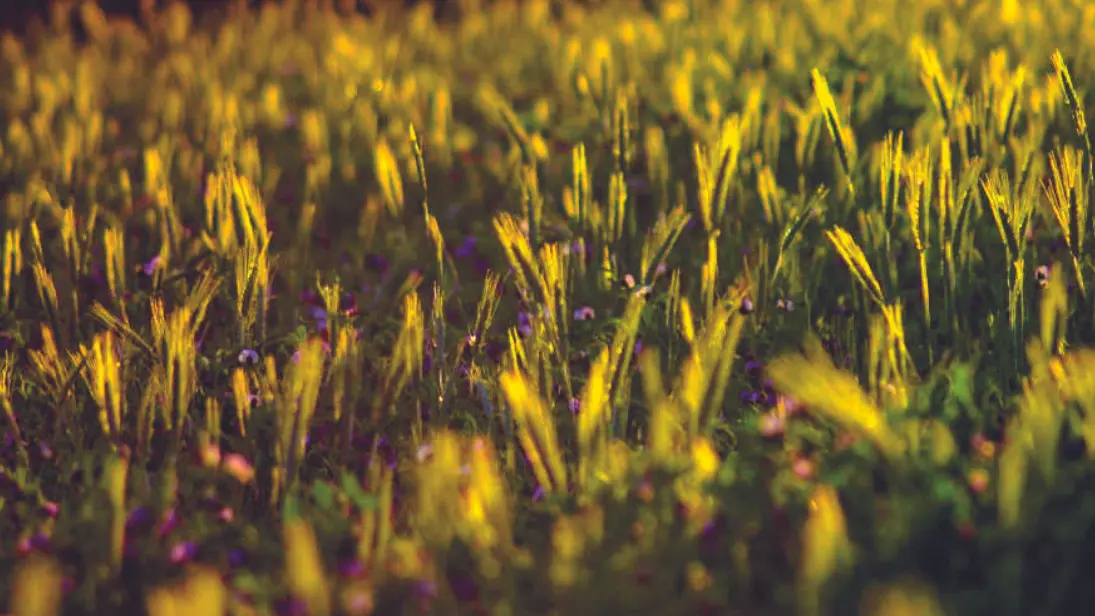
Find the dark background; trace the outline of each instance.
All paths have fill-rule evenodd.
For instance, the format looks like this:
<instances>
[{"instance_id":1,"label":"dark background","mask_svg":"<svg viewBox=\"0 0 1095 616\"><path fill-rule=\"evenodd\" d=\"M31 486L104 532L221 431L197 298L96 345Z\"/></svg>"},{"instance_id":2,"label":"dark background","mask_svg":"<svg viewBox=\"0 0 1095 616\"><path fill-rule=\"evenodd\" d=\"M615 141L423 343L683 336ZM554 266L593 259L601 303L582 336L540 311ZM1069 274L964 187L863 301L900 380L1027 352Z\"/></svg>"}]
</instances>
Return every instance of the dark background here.
<instances>
[{"instance_id":1,"label":"dark background","mask_svg":"<svg viewBox=\"0 0 1095 616\"><path fill-rule=\"evenodd\" d=\"M39 20L42 24L48 23L49 8L51 3L49 0L0 0L0 32L9 31L23 35L33 20ZM357 10L366 13L380 6L395 4L409 7L423 1L433 5L440 16L452 12L457 2L442 0L329 0L336 5L354 5ZM141 0L97 0L108 17L128 17L137 22L140 14ZM204 16L211 15L235 3L231 0L185 0L185 4L189 5L196 18L196 22ZM152 0L154 6L161 7L168 5L168 0ZM254 7L262 4L262 0L245 0L246 4Z\"/></svg>"}]
</instances>

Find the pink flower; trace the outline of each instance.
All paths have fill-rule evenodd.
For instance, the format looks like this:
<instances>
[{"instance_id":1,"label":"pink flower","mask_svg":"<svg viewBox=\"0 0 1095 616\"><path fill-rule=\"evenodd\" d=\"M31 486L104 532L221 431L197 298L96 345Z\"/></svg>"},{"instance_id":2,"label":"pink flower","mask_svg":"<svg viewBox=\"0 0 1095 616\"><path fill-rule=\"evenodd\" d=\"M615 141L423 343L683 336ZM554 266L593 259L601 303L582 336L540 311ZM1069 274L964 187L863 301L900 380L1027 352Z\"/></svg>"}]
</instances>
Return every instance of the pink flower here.
<instances>
[{"instance_id":1,"label":"pink flower","mask_svg":"<svg viewBox=\"0 0 1095 616\"><path fill-rule=\"evenodd\" d=\"M799 457L792 463L792 472L798 477L803 480L808 480L813 476L815 469L815 465L810 459L803 457Z\"/></svg>"},{"instance_id":2,"label":"pink flower","mask_svg":"<svg viewBox=\"0 0 1095 616\"><path fill-rule=\"evenodd\" d=\"M760 418L759 428L761 435L767 438L771 438L779 436L783 434L786 426L785 419L776 412L767 412Z\"/></svg>"},{"instance_id":3,"label":"pink flower","mask_svg":"<svg viewBox=\"0 0 1095 616\"><path fill-rule=\"evenodd\" d=\"M244 456L236 453L224 455L222 463L222 467L224 471L242 483L246 484L253 480L255 475L255 471L252 465L248 462Z\"/></svg>"}]
</instances>

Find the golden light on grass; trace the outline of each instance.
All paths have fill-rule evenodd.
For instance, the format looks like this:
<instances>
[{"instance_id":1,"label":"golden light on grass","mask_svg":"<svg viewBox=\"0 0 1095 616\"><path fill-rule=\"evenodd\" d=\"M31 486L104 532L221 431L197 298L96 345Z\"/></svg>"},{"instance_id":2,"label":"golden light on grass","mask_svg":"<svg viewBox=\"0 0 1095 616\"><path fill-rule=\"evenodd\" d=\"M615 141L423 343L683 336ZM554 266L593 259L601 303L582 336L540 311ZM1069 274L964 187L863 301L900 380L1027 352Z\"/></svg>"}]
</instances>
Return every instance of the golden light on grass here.
<instances>
[{"instance_id":1,"label":"golden light on grass","mask_svg":"<svg viewBox=\"0 0 1095 616\"><path fill-rule=\"evenodd\" d=\"M45 555L33 554L16 568L8 604L13 614L24 616L56 616L61 614L63 597L62 588L62 569L55 559Z\"/></svg>"},{"instance_id":2,"label":"golden light on grass","mask_svg":"<svg viewBox=\"0 0 1095 616\"><path fill-rule=\"evenodd\" d=\"M499 376L499 383L511 410L517 427L519 440L539 485L548 494L568 490L568 478L558 445L556 429L548 409L539 393L532 387L527 376L511 369Z\"/></svg>"},{"instance_id":3,"label":"golden light on grass","mask_svg":"<svg viewBox=\"0 0 1095 616\"><path fill-rule=\"evenodd\" d=\"M124 428L124 387L121 381L123 350L113 332L108 330L96 336L90 349L81 345L80 356L91 353L83 371L84 379L99 410L99 421L104 434L116 444L120 442Z\"/></svg>"},{"instance_id":4,"label":"golden light on grass","mask_svg":"<svg viewBox=\"0 0 1095 616\"><path fill-rule=\"evenodd\" d=\"M821 590L827 582L851 564L851 543L848 537L847 522L835 488L828 485L821 485L814 490L809 502L809 514L802 532L802 551L798 582L799 586L799 607L804 614L821 614Z\"/></svg>"},{"instance_id":5,"label":"golden light on grass","mask_svg":"<svg viewBox=\"0 0 1095 616\"><path fill-rule=\"evenodd\" d=\"M13 283L17 275L22 272L24 266L21 246L22 240L22 234L19 228L5 230L2 260L0 264L0 300L0 308L10 309L12 302Z\"/></svg>"},{"instance_id":6,"label":"golden light on grass","mask_svg":"<svg viewBox=\"0 0 1095 616\"><path fill-rule=\"evenodd\" d=\"M884 304L885 300L882 289L863 251L852 236L841 226L836 226L826 231L826 235L842 259L851 271L856 280L866 290L873 300L880 305Z\"/></svg>"},{"instance_id":7,"label":"golden light on grass","mask_svg":"<svg viewBox=\"0 0 1095 616\"><path fill-rule=\"evenodd\" d=\"M855 142L850 136L850 131L841 120L835 101L826 78L815 68L811 73L814 91L832 141L837 151L838 158L845 176L846 184L851 195L855 196L855 189L852 179L853 166L855 162Z\"/></svg>"},{"instance_id":8,"label":"golden light on grass","mask_svg":"<svg viewBox=\"0 0 1095 616\"><path fill-rule=\"evenodd\" d=\"M878 449L890 459L896 459L902 455L904 447L902 440L891 428L882 413L862 390L853 375L837 369L828 357L819 355L811 357L798 354L782 356L770 363L766 373L778 390L791 396L801 404L819 412L833 421L870 439Z\"/></svg>"},{"instance_id":9,"label":"golden light on grass","mask_svg":"<svg viewBox=\"0 0 1095 616\"><path fill-rule=\"evenodd\" d=\"M283 536L285 547L285 557L286 577L293 596L307 603L309 613L319 616L326 616L331 613L331 600L330 589L324 569L314 530L310 524L302 518L296 517L285 521L283 525Z\"/></svg>"},{"instance_id":10,"label":"golden light on grass","mask_svg":"<svg viewBox=\"0 0 1095 616\"><path fill-rule=\"evenodd\" d=\"M165 400L163 408L163 420L168 429L174 433L177 441L182 438L189 408L197 387L195 331L191 310L184 306L171 313L167 318L163 339L166 352L164 357L165 369Z\"/></svg>"}]
</instances>

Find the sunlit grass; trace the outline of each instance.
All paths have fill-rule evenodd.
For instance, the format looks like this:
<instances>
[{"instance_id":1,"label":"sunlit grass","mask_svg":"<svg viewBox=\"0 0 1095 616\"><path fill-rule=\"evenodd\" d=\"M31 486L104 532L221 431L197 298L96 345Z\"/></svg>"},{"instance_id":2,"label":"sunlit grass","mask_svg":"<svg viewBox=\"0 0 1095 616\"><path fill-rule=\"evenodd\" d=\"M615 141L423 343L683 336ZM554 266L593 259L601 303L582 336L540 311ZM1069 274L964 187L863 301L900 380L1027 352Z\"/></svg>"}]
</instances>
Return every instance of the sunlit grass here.
<instances>
[{"instance_id":1,"label":"sunlit grass","mask_svg":"<svg viewBox=\"0 0 1095 616\"><path fill-rule=\"evenodd\" d=\"M571 3L456 2L440 22L431 9L378 6L368 17L296 0L201 21L175 1L132 24L106 17L95 3L57 4L47 27L0 42L0 588L13 613L422 614L999 614L1058 613L1090 601L1095 443L1095 270L1091 198L1095 169L1087 120L1095 10L1073 2L855 3L833 0L792 6L719 0Z\"/></svg>"}]
</instances>

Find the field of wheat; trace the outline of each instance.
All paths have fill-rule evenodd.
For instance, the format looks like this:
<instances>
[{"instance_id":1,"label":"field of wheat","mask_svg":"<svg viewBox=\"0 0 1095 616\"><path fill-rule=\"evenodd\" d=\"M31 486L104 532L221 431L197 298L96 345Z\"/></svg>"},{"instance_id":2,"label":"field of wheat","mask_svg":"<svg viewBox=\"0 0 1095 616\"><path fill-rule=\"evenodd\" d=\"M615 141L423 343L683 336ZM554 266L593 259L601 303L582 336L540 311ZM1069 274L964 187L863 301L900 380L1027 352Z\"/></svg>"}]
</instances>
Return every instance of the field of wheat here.
<instances>
[{"instance_id":1,"label":"field of wheat","mask_svg":"<svg viewBox=\"0 0 1095 616\"><path fill-rule=\"evenodd\" d=\"M47 26L0 38L0 589L9 614L288 615L699 615L1026 616L1083 613L1095 594L1095 390L1095 161L1086 114L1095 56L1095 5L1074 0L667 0L660 2L463 1L440 23L429 5L351 15L320 2L288 1L197 20L184 4L168 2L138 23L107 18L94 2L56 2Z\"/></svg>"}]
</instances>

